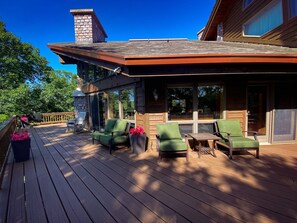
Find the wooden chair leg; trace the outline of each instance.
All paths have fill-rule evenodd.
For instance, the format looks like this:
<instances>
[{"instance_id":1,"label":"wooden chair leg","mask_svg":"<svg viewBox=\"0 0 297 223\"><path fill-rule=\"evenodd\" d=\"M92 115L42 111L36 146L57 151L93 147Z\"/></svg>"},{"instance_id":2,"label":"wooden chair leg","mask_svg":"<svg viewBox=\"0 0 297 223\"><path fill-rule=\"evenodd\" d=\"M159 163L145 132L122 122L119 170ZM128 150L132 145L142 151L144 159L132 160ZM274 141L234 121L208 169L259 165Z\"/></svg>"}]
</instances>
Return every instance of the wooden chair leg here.
<instances>
[{"instance_id":1,"label":"wooden chair leg","mask_svg":"<svg viewBox=\"0 0 297 223\"><path fill-rule=\"evenodd\" d=\"M259 148L257 148L256 151L256 158L259 159Z\"/></svg>"}]
</instances>

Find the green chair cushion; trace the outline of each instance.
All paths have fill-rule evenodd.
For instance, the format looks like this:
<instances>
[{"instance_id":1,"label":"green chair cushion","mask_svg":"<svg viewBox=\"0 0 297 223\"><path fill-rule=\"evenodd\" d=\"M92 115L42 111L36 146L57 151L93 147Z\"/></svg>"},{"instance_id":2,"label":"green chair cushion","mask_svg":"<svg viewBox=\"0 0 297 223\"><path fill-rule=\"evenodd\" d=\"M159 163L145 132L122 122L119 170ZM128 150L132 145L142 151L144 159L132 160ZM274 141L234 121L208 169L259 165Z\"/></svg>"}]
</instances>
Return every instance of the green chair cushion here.
<instances>
[{"instance_id":1,"label":"green chair cushion","mask_svg":"<svg viewBox=\"0 0 297 223\"><path fill-rule=\"evenodd\" d=\"M106 136L110 135L111 137L111 133L107 132L102 132L96 131L92 133L93 139L100 141L100 137L103 136L105 136L108 135Z\"/></svg>"},{"instance_id":2,"label":"green chair cushion","mask_svg":"<svg viewBox=\"0 0 297 223\"><path fill-rule=\"evenodd\" d=\"M101 136L100 137L100 141L103 145L107 145L107 146L111 144L111 145L115 145L125 143L127 140L127 136L124 135L112 137L111 135L103 135Z\"/></svg>"},{"instance_id":3,"label":"green chair cushion","mask_svg":"<svg viewBox=\"0 0 297 223\"><path fill-rule=\"evenodd\" d=\"M108 119L105 127L105 132L112 132L117 121L117 119Z\"/></svg>"},{"instance_id":4,"label":"green chair cushion","mask_svg":"<svg viewBox=\"0 0 297 223\"><path fill-rule=\"evenodd\" d=\"M187 150L187 144L183 141L179 139L173 139L171 140L162 140L160 143L160 148L159 146L160 151L183 151Z\"/></svg>"},{"instance_id":5,"label":"green chair cushion","mask_svg":"<svg viewBox=\"0 0 297 223\"><path fill-rule=\"evenodd\" d=\"M178 139L182 139L180 132L178 123L167 123L165 124L157 124L157 131L161 141L163 140Z\"/></svg>"},{"instance_id":6,"label":"green chair cushion","mask_svg":"<svg viewBox=\"0 0 297 223\"><path fill-rule=\"evenodd\" d=\"M123 132L123 134L126 130L127 126L127 121L121 120L117 120L113 128L113 131L118 132Z\"/></svg>"},{"instance_id":7,"label":"green chair cushion","mask_svg":"<svg viewBox=\"0 0 297 223\"><path fill-rule=\"evenodd\" d=\"M219 142L223 143L228 146L231 146L233 148L258 148L259 146L259 142L255 140L243 137L231 137L232 141L232 145L227 141L223 140L219 140Z\"/></svg>"},{"instance_id":8,"label":"green chair cushion","mask_svg":"<svg viewBox=\"0 0 297 223\"><path fill-rule=\"evenodd\" d=\"M105 135L101 135L100 138L100 143L107 146L110 145L111 140L112 138L111 134L107 134Z\"/></svg>"},{"instance_id":9,"label":"green chair cushion","mask_svg":"<svg viewBox=\"0 0 297 223\"><path fill-rule=\"evenodd\" d=\"M227 133L230 133L230 136L233 137L243 137L242 130L240 126L240 122L237 120L217 120L217 124L219 129L219 131L222 136L222 137L227 138Z\"/></svg>"}]
</instances>

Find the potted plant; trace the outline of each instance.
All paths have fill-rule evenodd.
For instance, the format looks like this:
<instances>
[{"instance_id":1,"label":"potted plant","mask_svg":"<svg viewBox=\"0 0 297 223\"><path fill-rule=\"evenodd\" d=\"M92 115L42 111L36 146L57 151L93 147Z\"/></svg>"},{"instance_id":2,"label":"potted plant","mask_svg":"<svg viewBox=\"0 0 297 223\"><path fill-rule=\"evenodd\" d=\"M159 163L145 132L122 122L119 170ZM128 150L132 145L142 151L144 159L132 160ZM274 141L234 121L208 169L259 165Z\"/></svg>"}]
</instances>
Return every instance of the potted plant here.
<instances>
[{"instance_id":1,"label":"potted plant","mask_svg":"<svg viewBox=\"0 0 297 223\"><path fill-rule=\"evenodd\" d=\"M20 132L15 132L12 134L11 135L10 139L11 141L11 145L13 150L14 156L15 161L18 162L29 160L30 156L30 143L31 141L30 136L27 130Z\"/></svg>"},{"instance_id":2,"label":"potted plant","mask_svg":"<svg viewBox=\"0 0 297 223\"><path fill-rule=\"evenodd\" d=\"M139 154L145 152L146 148L146 144L147 138L143 128L144 127L138 126L136 128L132 128L129 130L130 136L130 142L133 154L134 153Z\"/></svg>"}]
</instances>

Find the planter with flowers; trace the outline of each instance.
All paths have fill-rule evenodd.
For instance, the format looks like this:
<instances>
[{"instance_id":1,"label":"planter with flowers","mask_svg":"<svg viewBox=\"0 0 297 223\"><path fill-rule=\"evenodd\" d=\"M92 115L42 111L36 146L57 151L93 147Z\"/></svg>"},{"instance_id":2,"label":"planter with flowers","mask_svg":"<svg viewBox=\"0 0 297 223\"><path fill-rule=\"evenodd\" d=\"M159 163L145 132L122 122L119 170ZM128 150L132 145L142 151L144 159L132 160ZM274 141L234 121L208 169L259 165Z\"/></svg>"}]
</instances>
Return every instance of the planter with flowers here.
<instances>
[{"instance_id":1,"label":"planter with flowers","mask_svg":"<svg viewBox=\"0 0 297 223\"><path fill-rule=\"evenodd\" d=\"M134 153L139 154L145 152L146 148L146 146L147 138L143 128L144 127L138 126L135 128L131 128L129 132L130 134L130 142L133 154Z\"/></svg>"},{"instance_id":2,"label":"planter with flowers","mask_svg":"<svg viewBox=\"0 0 297 223\"><path fill-rule=\"evenodd\" d=\"M30 156L30 143L31 141L30 136L27 130L26 130L22 132L13 132L15 133L11 134L10 140L11 138L11 145L13 150L14 156L14 158L16 162L20 162L24 161L29 160Z\"/></svg>"}]
</instances>

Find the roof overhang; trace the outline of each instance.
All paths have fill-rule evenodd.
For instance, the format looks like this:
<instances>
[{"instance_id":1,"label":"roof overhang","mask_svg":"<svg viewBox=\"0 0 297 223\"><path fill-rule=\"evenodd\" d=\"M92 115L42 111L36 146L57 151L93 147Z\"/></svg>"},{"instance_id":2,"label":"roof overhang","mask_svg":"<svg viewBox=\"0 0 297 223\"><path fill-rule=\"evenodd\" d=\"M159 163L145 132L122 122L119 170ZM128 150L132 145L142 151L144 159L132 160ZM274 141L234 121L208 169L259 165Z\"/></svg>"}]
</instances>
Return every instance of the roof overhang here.
<instances>
[{"instance_id":1,"label":"roof overhang","mask_svg":"<svg viewBox=\"0 0 297 223\"><path fill-rule=\"evenodd\" d=\"M52 45L51 44L47 46L54 52L60 55L68 57L79 60L82 60L82 58L93 60L103 61L119 65L126 66L136 66L159 65L176 65L199 64L215 64L250 63L292 63L297 64L297 54L240 54L214 54L186 54L164 55L135 56L127 56L114 53L106 52L102 52L92 51L76 48L64 47L66 46Z\"/></svg>"}]
</instances>

